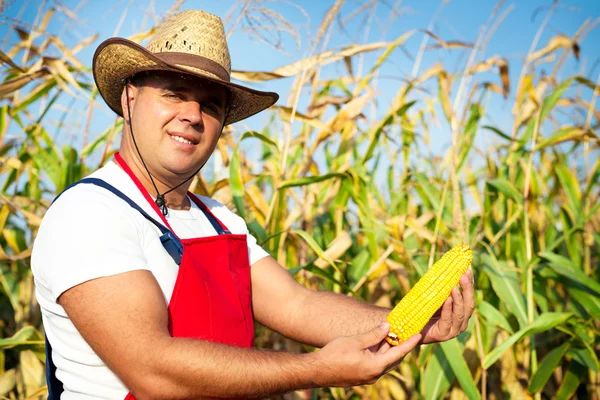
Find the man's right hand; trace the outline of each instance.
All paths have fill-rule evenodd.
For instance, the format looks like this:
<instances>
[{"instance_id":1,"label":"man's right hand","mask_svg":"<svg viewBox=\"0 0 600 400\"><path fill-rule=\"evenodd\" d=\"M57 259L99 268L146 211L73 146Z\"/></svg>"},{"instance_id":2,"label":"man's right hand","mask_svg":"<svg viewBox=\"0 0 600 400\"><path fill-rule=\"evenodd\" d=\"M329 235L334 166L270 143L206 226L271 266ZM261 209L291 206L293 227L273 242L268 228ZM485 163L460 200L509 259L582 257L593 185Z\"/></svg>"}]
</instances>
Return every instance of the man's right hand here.
<instances>
[{"instance_id":1,"label":"man's right hand","mask_svg":"<svg viewBox=\"0 0 600 400\"><path fill-rule=\"evenodd\" d=\"M323 387L348 387L375 383L382 375L393 369L403 360L405 356L417 346L421 338L420 334L414 335L406 341L394 347L382 346L389 331L389 323L386 322L363 334L336 338L314 354L320 367L320 371L315 382L316 386Z\"/></svg>"}]
</instances>

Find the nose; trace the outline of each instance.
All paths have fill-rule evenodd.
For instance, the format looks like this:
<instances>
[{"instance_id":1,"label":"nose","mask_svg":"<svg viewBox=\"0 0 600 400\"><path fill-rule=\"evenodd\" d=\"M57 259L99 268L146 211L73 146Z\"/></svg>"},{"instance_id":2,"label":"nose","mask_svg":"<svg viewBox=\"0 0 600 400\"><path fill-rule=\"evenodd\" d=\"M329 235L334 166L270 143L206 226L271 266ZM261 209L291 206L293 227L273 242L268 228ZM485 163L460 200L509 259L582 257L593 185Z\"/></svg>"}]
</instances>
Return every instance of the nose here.
<instances>
[{"instance_id":1,"label":"nose","mask_svg":"<svg viewBox=\"0 0 600 400\"><path fill-rule=\"evenodd\" d=\"M197 125L202 124L202 112L200 103L195 101L188 101L183 104L181 109L179 113L179 119L183 122L187 122L193 126Z\"/></svg>"}]
</instances>

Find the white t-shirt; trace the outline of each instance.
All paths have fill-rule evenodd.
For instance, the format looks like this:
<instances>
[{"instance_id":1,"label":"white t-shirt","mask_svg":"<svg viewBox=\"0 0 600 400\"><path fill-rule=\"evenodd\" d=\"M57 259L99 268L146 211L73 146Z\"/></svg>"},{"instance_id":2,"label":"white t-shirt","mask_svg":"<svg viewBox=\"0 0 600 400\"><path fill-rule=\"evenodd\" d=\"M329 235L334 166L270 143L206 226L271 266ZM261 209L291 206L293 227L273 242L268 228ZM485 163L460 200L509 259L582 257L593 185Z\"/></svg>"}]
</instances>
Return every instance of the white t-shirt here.
<instances>
[{"instance_id":1,"label":"white t-shirt","mask_svg":"<svg viewBox=\"0 0 600 400\"><path fill-rule=\"evenodd\" d=\"M57 368L56 376L65 386L61 399L124 399L128 391L116 375L112 373L81 336L56 300L65 291L77 285L90 280L136 270L148 270L152 272L162 290L167 305L169 302L178 271L178 266L164 249L159 239L160 231L127 203L106 189L92 184L80 184L65 192L50 208L44 217L34 244L31 262L36 290L36 296L41 308L45 331L52 348L53 361ZM202 211L192 202L191 210L169 210L167 220L177 235L182 238L213 236L216 232ZM250 265L268 255L257 243L255 238L249 234L244 220L215 200L199 196L202 201L219 220L234 234L247 234ZM130 178L118 165L111 161L90 176L104 180L114 186L139 205L151 216L160 222L159 218Z\"/></svg>"}]
</instances>

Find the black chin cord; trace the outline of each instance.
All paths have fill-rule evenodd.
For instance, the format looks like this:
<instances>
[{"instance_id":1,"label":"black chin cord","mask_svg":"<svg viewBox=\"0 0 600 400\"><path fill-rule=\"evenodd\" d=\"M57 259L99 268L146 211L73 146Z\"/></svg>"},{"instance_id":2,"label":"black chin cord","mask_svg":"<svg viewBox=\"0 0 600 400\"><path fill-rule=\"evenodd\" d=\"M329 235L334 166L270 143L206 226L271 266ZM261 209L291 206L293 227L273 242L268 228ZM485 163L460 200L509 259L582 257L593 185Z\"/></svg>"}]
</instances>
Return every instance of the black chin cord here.
<instances>
[{"instance_id":1,"label":"black chin cord","mask_svg":"<svg viewBox=\"0 0 600 400\"><path fill-rule=\"evenodd\" d=\"M146 165L140 152L133 132L131 120L129 99L128 90L128 82L126 82L125 86L127 101L127 109L129 121L129 127L134 144L135 148L146 171L157 194L156 198L155 203L165 217L168 213L168 209L166 204L165 195L178 188L187 182L191 179L200 171L204 164L192 175L188 178L176 186L168 190L161 195L157 187L149 170Z\"/></svg>"}]
</instances>

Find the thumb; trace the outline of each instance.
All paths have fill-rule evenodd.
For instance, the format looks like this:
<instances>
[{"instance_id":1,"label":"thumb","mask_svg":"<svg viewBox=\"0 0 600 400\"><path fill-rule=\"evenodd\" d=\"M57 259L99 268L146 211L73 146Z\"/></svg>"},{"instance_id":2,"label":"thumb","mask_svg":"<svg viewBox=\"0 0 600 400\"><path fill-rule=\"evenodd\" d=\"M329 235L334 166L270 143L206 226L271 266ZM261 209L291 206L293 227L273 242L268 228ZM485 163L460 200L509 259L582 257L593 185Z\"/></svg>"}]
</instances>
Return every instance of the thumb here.
<instances>
[{"instance_id":1,"label":"thumb","mask_svg":"<svg viewBox=\"0 0 600 400\"><path fill-rule=\"evenodd\" d=\"M384 322L370 331L364 333L357 336L359 343L363 349L373 346L379 343L384 340L389 331L390 326L388 322Z\"/></svg>"}]
</instances>

